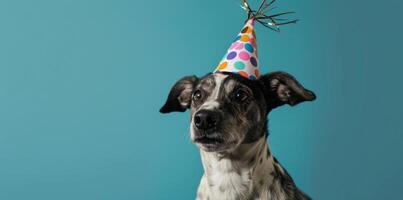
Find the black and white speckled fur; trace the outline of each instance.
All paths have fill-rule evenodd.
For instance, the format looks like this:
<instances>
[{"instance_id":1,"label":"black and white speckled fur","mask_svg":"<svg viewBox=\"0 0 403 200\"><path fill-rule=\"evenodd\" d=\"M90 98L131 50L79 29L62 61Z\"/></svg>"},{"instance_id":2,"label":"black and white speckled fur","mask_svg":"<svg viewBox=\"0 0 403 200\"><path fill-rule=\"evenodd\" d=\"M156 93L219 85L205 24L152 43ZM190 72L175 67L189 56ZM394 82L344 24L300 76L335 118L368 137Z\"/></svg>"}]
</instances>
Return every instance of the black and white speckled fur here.
<instances>
[{"instance_id":1,"label":"black and white speckled fur","mask_svg":"<svg viewBox=\"0 0 403 200\"><path fill-rule=\"evenodd\" d=\"M269 200L308 199L310 198L298 189L290 176L271 153L268 143L268 132L267 124L269 112L276 107L286 104L293 106L304 101L311 101L315 99L314 93L301 86L293 76L283 72L273 72L253 81L246 79L234 74L213 73L200 78L193 76L185 77L178 81L172 89L165 105L159 110L163 113L175 111L184 111L190 108L191 124L191 139L199 147L205 172L200 183L196 199L201 200L209 199L214 200L252 200L256 199ZM195 127L194 122L195 114L206 109L216 114L219 119L213 130L207 133ZM206 137L214 141L209 143L201 142L197 139ZM247 97L238 100L240 91ZM196 90L199 94L199 98L192 98Z\"/></svg>"}]
</instances>

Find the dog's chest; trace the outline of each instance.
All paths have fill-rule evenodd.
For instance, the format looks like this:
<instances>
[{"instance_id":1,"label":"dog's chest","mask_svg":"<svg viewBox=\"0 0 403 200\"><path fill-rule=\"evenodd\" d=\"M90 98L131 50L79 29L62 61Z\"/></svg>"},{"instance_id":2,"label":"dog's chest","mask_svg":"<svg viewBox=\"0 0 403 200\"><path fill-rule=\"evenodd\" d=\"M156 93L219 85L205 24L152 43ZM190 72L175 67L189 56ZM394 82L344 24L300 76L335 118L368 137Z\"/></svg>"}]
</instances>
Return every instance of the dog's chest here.
<instances>
[{"instance_id":1,"label":"dog's chest","mask_svg":"<svg viewBox=\"0 0 403 200\"><path fill-rule=\"evenodd\" d=\"M251 166L241 162L236 162L224 159L218 161L218 160L203 159L203 165L205 169L205 173L199 186L197 197L198 200L207 200L205 199L215 200L285 200L285 195L278 181L273 181L273 177L271 173L273 169L273 163L266 160L257 159L259 162ZM204 158L208 158L208 156L204 156Z\"/></svg>"},{"instance_id":2,"label":"dog's chest","mask_svg":"<svg viewBox=\"0 0 403 200\"><path fill-rule=\"evenodd\" d=\"M218 199L222 200L229 199L244 199L250 195L252 187L251 172L249 168L243 168L229 161L225 160L221 160L220 162L208 163L206 174L208 176L203 176L199 189L199 193L204 194L202 193L209 194L211 200Z\"/></svg>"},{"instance_id":3,"label":"dog's chest","mask_svg":"<svg viewBox=\"0 0 403 200\"><path fill-rule=\"evenodd\" d=\"M283 192L280 185L274 184L269 187L266 183L259 185L259 183L255 184L252 180L248 178L248 175L241 176L235 175L226 176L218 177L220 176L213 177L217 184L212 183L210 177L207 178L205 174L201 180L198 190L196 200L285 200L286 196Z\"/></svg>"}]
</instances>

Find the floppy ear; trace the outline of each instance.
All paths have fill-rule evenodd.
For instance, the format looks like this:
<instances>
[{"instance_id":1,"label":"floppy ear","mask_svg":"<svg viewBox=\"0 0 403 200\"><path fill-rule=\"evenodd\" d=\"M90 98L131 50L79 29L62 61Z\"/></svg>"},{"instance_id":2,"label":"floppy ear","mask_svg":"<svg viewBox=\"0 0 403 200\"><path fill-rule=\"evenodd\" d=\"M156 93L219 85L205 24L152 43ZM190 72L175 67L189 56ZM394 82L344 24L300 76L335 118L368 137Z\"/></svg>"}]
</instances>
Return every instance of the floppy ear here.
<instances>
[{"instance_id":1,"label":"floppy ear","mask_svg":"<svg viewBox=\"0 0 403 200\"><path fill-rule=\"evenodd\" d=\"M161 113L167 113L176 111L183 112L188 108L190 107L192 93L193 93L194 88L199 80L196 76L186 76L179 80L172 88L169 94L165 104L160 110Z\"/></svg>"},{"instance_id":2,"label":"floppy ear","mask_svg":"<svg viewBox=\"0 0 403 200\"><path fill-rule=\"evenodd\" d=\"M260 77L259 80L263 83L265 92L265 96L269 111L272 109L282 105L287 104L294 106L302 102L307 101L312 101L316 99L315 94L311 91L305 88L291 75L285 72L279 72L272 72Z\"/></svg>"}]
</instances>

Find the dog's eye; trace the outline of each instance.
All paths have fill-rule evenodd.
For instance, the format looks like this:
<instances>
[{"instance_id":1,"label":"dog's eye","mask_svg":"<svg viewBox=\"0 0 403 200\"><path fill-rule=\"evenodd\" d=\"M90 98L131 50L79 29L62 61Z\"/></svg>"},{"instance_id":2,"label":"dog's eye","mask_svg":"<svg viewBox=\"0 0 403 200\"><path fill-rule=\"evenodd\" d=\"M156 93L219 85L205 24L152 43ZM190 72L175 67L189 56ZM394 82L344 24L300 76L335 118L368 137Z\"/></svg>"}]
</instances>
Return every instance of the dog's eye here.
<instances>
[{"instance_id":1,"label":"dog's eye","mask_svg":"<svg viewBox=\"0 0 403 200\"><path fill-rule=\"evenodd\" d=\"M248 97L248 93L242 90L238 90L235 94L234 96L235 100L239 101L240 102L245 101Z\"/></svg>"},{"instance_id":2,"label":"dog's eye","mask_svg":"<svg viewBox=\"0 0 403 200\"><path fill-rule=\"evenodd\" d=\"M200 90L196 90L193 94L193 100L197 101L197 100L201 99L202 95Z\"/></svg>"}]
</instances>

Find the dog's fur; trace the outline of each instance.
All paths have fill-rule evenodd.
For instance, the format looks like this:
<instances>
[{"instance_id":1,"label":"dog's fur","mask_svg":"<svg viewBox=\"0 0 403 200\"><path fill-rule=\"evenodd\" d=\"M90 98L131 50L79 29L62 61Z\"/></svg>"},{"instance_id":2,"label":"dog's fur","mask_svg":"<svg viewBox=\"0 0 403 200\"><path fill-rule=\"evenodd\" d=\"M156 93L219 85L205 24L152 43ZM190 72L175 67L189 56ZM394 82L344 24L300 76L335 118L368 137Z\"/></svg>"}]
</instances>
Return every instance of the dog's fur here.
<instances>
[{"instance_id":1,"label":"dog's fur","mask_svg":"<svg viewBox=\"0 0 403 200\"><path fill-rule=\"evenodd\" d=\"M231 73L210 73L203 77L189 76L183 78L174 85L169 94L167 101L159 112L165 113L190 109L191 121L191 139L199 147L205 172L201 180L196 199L201 200L208 199L227 200L247 200L260 199L264 200L309 199L305 194L298 189L290 176L271 153L267 140L268 134L267 120L269 112L275 108L285 104L293 106L304 101L311 101L316 98L314 93L306 89L292 76L284 72L274 72L262 76L257 80L250 80ZM195 125L195 116L199 113L209 111L214 117L212 125L208 130Z\"/></svg>"}]
</instances>

